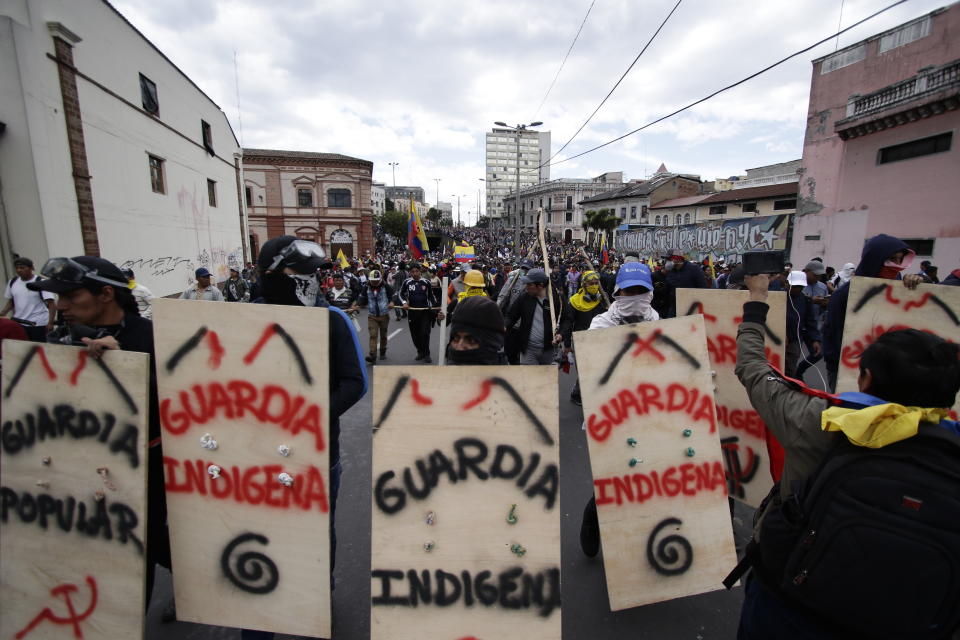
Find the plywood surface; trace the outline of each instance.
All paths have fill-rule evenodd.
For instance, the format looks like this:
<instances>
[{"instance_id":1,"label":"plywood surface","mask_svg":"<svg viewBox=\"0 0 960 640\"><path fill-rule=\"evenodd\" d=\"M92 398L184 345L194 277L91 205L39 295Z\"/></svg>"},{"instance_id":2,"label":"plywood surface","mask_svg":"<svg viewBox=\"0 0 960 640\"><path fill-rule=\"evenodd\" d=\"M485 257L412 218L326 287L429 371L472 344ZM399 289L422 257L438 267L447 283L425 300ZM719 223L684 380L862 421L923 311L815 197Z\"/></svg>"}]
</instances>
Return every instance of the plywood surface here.
<instances>
[{"instance_id":1,"label":"plywood surface","mask_svg":"<svg viewBox=\"0 0 960 640\"><path fill-rule=\"evenodd\" d=\"M911 328L927 331L954 342L960 342L960 287L929 284L921 284L914 290L907 289L902 282L875 278L858 277L851 280L844 327L843 341L838 373L837 392L858 391L859 359L864 350L885 332L896 329ZM960 400L953 407L954 412L960 412Z\"/></svg>"},{"instance_id":2,"label":"plywood surface","mask_svg":"<svg viewBox=\"0 0 960 640\"><path fill-rule=\"evenodd\" d=\"M34 639L80 637L89 640L135 639L143 636L146 505L148 386L149 355L110 350L100 362L87 358L86 349L6 340L3 344L2 427L0 473L0 637Z\"/></svg>"},{"instance_id":3,"label":"plywood surface","mask_svg":"<svg viewBox=\"0 0 960 640\"><path fill-rule=\"evenodd\" d=\"M178 619L196 622L312 636L330 637L328 430L329 416L328 311L314 308L159 300L153 305L169 524ZM294 483L288 488L279 479L280 473L290 474ZM220 467L220 478L211 478L209 465ZM204 448L202 440L216 440L216 448ZM289 456L281 455L279 447L289 448Z\"/></svg>"},{"instance_id":4,"label":"plywood surface","mask_svg":"<svg viewBox=\"0 0 960 640\"><path fill-rule=\"evenodd\" d=\"M723 579L736 562L720 442L716 428L716 417L703 317L701 315L574 333L576 351L590 356L577 359L591 464L600 525L604 567L611 610L618 610L719 589Z\"/></svg>"},{"instance_id":5,"label":"plywood surface","mask_svg":"<svg viewBox=\"0 0 960 640\"><path fill-rule=\"evenodd\" d=\"M717 425L722 447L729 494L751 506L757 507L772 487L767 442L772 436L752 406L746 391L734 373L736 362L736 337L743 311L743 304L749 300L749 291L739 290L678 289L676 293L678 313L685 315L702 314L704 318L710 366L716 373L714 380L716 387ZM766 346L769 360L782 371L785 346L785 314L786 294L782 292L770 292L768 301Z\"/></svg>"},{"instance_id":6,"label":"plywood surface","mask_svg":"<svg viewBox=\"0 0 960 640\"><path fill-rule=\"evenodd\" d=\"M561 638L559 450L556 368L549 366L500 367L488 366L446 367L376 367L374 372L373 501L372 511L371 638L395 640L430 638L523 638L529 640Z\"/></svg>"}]
</instances>

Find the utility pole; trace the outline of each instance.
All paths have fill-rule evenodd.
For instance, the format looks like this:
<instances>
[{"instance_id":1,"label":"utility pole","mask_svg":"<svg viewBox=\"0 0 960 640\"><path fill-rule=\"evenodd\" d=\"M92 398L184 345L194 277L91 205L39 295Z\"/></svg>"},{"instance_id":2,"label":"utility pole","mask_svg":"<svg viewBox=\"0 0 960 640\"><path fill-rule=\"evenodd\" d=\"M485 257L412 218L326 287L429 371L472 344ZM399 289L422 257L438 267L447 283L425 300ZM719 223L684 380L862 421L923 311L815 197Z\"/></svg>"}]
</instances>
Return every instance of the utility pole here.
<instances>
[{"instance_id":1,"label":"utility pole","mask_svg":"<svg viewBox=\"0 0 960 640\"><path fill-rule=\"evenodd\" d=\"M520 190L520 141L521 133L529 127L535 127L544 124L540 120L529 124L519 124L512 128L516 136L516 180L515 203L515 217L514 248L515 253L519 253L521 231L519 194ZM499 126L509 128L508 124L498 121L493 124Z\"/></svg>"},{"instance_id":2,"label":"utility pole","mask_svg":"<svg viewBox=\"0 0 960 640\"><path fill-rule=\"evenodd\" d=\"M394 189L396 188L395 171L395 167L399 165L399 162L389 162L391 163L387 163L392 167L393 181L393 185Z\"/></svg>"},{"instance_id":3,"label":"utility pole","mask_svg":"<svg viewBox=\"0 0 960 640\"><path fill-rule=\"evenodd\" d=\"M436 197L437 199L435 207L436 208L438 212L440 212L439 207L439 183L442 179L438 178L434 178L436 185ZM441 214L441 222L442 220L442 212Z\"/></svg>"}]
</instances>

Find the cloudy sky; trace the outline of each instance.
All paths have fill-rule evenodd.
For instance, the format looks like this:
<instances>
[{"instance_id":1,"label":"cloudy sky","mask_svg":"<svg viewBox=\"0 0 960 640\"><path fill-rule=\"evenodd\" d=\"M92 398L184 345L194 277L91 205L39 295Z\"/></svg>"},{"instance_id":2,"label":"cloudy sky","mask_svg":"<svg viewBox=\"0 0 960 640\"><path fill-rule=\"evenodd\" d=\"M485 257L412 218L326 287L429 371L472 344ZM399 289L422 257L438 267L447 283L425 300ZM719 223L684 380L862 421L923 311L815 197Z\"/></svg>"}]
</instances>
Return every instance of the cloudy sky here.
<instances>
[{"instance_id":1,"label":"cloudy sky","mask_svg":"<svg viewBox=\"0 0 960 640\"><path fill-rule=\"evenodd\" d=\"M677 0L595 0L579 38L545 103L539 108L592 0L406 0L268 0L110 0L114 5L222 107L246 147L342 153L374 161L374 179L392 184L391 162L398 162L396 184L424 186L429 201L436 201L436 177L441 201L461 201L463 216L474 215L484 170L484 135L498 119L513 124L541 120L552 135L554 153L570 138L618 80L671 9ZM835 50L835 39L741 86L625 140L570 161L560 161L632 130L744 77L893 3L879 0L683 0L671 19L601 110L551 166L551 177L592 177L607 171L623 171L627 180L650 175L663 161L670 170L701 175L705 179L741 174L747 168L801 158L812 60ZM948 1L909 0L839 37L840 48L945 5ZM234 69L234 51L239 72L239 110Z\"/></svg>"}]
</instances>

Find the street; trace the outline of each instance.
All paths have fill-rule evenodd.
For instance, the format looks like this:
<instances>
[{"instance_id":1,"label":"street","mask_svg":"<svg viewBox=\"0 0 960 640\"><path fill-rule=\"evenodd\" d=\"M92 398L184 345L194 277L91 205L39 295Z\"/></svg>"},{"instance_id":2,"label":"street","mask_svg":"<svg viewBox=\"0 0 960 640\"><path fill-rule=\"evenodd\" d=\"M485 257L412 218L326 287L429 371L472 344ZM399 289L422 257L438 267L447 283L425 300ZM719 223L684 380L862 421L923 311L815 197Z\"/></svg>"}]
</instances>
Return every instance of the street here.
<instances>
[{"instance_id":1,"label":"street","mask_svg":"<svg viewBox=\"0 0 960 640\"><path fill-rule=\"evenodd\" d=\"M582 511L592 492L591 478L585 433L581 430L582 410L568 400L576 376L573 369L569 375L558 371L558 397L560 413L562 489L561 498L563 607L563 637L569 639L725 639L735 637L742 595L741 590L719 591L617 612L609 611L601 554L591 560L580 551L579 534ZM338 640L365 640L370 634L369 604L370 598L369 560L370 554L371 457L372 389L340 419L343 473L336 523L338 545L335 571L336 587L333 593L333 636ZM160 568L146 623L147 640L234 640L240 637L237 629L181 622L161 623L162 612L173 592L169 573ZM432 365L417 364L406 320L397 321L391 318L387 359L376 366L437 366L439 329L434 327L431 336ZM733 524L738 551L748 541L752 510L738 503ZM361 345L366 352L367 342L366 316L363 311L359 317ZM293 636L277 636L284 640L290 640Z\"/></svg>"}]
</instances>

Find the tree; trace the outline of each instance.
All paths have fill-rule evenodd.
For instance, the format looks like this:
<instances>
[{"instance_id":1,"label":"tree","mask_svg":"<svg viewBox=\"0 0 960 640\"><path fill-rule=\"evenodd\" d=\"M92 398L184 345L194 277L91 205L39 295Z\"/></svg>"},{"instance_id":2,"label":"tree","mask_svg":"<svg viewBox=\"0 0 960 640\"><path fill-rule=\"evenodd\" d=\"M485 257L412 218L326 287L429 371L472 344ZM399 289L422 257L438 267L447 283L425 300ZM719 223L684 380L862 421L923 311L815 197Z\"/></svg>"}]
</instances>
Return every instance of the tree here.
<instances>
[{"instance_id":1,"label":"tree","mask_svg":"<svg viewBox=\"0 0 960 640\"><path fill-rule=\"evenodd\" d=\"M616 214L615 209L604 208L599 210L591 210L584 213L584 218L582 224L583 230L593 229L599 232L603 234L616 228L621 224L621 220Z\"/></svg>"},{"instance_id":2,"label":"tree","mask_svg":"<svg viewBox=\"0 0 960 640\"><path fill-rule=\"evenodd\" d=\"M406 239L407 233L407 227L408 217L404 214L391 208L382 215L380 221L380 225L384 233L402 240Z\"/></svg>"},{"instance_id":3,"label":"tree","mask_svg":"<svg viewBox=\"0 0 960 640\"><path fill-rule=\"evenodd\" d=\"M393 201L391 198L387 197L386 199L385 197L385 210L386 212L390 212L395 211L395 206Z\"/></svg>"},{"instance_id":4,"label":"tree","mask_svg":"<svg viewBox=\"0 0 960 640\"><path fill-rule=\"evenodd\" d=\"M428 211L426 215L427 219L435 226L437 226L442 217L442 213L438 208L431 207Z\"/></svg>"},{"instance_id":5,"label":"tree","mask_svg":"<svg viewBox=\"0 0 960 640\"><path fill-rule=\"evenodd\" d=\"M484 215L479 217L475 226L478 228L485 228L489 227L490 222L490 218Z\"/></svg>"}]
</instances>

